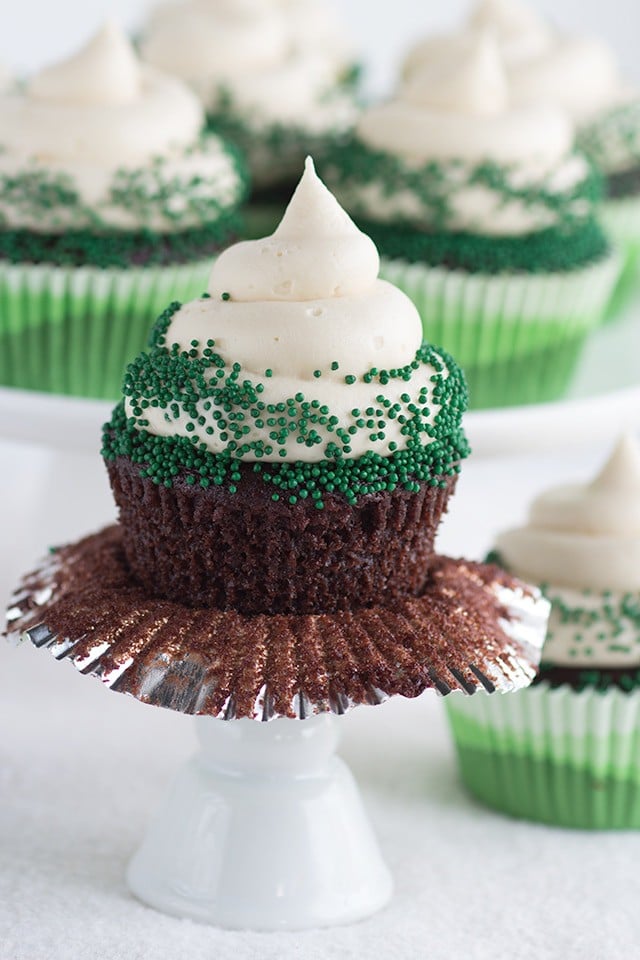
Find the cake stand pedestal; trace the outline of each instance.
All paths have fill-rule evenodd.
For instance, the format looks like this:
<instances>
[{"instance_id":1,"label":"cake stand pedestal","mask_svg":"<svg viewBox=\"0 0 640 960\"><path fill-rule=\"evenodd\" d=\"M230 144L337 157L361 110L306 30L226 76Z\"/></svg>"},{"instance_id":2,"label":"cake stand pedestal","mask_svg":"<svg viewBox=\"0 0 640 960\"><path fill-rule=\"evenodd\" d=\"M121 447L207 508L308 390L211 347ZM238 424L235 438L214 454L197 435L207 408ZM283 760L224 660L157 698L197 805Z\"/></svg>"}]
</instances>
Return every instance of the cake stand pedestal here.
<instances>
[{"instance_id":1,"label":"cake stand pedestal","mask_svg":"<svg viewBox=\"0 0 640 960\"><path fill-rule=\"evenodd\" d=\"M338 720L327 714L302 720L277 719L264 723L246 719L227 721L203 717L196 719L201 749L181 770L150 824L143 842L128 867L128 884L138 898L160 911L228 928L260 930L299 929L348 923L364 918L387 904L392 892L392 880L380 854L351 772L335 754L338 741Z\"/></svg>"}]
</instances>

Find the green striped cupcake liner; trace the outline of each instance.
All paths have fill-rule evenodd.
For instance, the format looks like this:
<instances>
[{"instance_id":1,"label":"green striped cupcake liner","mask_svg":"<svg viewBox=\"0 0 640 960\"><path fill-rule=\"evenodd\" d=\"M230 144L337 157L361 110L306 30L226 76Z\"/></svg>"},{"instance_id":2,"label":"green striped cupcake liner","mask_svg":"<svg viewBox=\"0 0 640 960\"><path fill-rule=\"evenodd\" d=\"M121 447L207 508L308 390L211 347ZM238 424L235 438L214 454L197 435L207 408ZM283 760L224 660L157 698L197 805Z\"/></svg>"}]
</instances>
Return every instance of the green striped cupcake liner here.
<instances>
[{"instance_id":1,"label":"green striped cupcake liner","mask_svg":"<svg viewBox=\"0 0 640 960\"><path fill-rule=\"evenodd\" d=\"M0 264L0 383L5 386L70 395L114 400L119 396L126 365L146 346L149 332L156 318L172 300L186 301L200 295L206 289L212 262L210 257L187 265L137 267L126 269L18 264Z\"/></svg>"},{"instance_id":2,"label":"green striped cupcake liner","mask_svg":"<svg viewBox=\"0 0 640 960\"><path fill-rule=\"evenodd\" d=\"M621 252L623 260L618 281L615 287L606 312L605 320L615 320L634 297L640 296L640 196L608 201L602 206L601 219L608 234L616 244Z\"/></svg>"},{"instance_id":3,"label":"green striped cupcake liner","mask_svg":"<svg viewBox=\"0 0 640 960\"><path fill-rule=\"evenodd\" d=\"M613 252L599 262L566 273L482 275L382 258L380 275L403 290L413 300L421 315L425 339L451 353L464 370L470 389L470 405L476 408L548 401L560 397L566 389L587 335L600 324L620 269L620 256Z\"/></svg>"},{"instance_id":4,"label":"green striped cupcake liner","mask_svg":"<svg viewBox=\"0 0 640 960\"><path fill-rule=\"evenodd\" d=\"M508 695L463 697L453 694L446 699L446 709L457 752L462 780L470 792L485 805L508 815L558 826L585 829L640 829L640 689L626 692L614 687L601 692L591 688L576 692L567 685L554 688L543 682L534 687Z\"/></svg>"}]
</instances>

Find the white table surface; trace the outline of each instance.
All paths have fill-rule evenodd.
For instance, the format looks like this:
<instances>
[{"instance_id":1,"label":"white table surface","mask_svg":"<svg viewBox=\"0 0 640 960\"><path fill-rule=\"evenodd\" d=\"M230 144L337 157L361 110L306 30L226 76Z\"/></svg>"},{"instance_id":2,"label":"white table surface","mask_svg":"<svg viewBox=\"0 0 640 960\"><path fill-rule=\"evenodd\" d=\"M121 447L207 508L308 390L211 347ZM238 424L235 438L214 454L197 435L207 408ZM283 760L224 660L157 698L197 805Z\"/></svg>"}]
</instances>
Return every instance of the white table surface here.
<instances>
[{"instance_id":1,"label":"white table surface","mask_svg":"<svg viewBox=\"0 0 640 960\"><path fill-rule=\"evenodd\" d=\"M0 960L313 960L394 958L404 960L601 960L640 955L640 834L588 834L519 823L481 809L466 796L459 783L441 704L434 695L357 710L344 719L343 755L357 776L385 857L395 876L396 892L390 907L375 917L352 927L292 934L230 933L166 917L137 903L127 892L123 873L149 815L172 774L195 746L191 720L119 696L29 646L5 647L0 654ZM48 545L100 526L112 518L112 507L99 460L80 458L62 463L41 449L0 443L0 591L4 599L19 575ZM600 447L558 458L468 461L439 542L444 551L480 557L497 529L521 520L529 496L549 484L587 476L607 452Z\"/></svg>"}]
</instances>

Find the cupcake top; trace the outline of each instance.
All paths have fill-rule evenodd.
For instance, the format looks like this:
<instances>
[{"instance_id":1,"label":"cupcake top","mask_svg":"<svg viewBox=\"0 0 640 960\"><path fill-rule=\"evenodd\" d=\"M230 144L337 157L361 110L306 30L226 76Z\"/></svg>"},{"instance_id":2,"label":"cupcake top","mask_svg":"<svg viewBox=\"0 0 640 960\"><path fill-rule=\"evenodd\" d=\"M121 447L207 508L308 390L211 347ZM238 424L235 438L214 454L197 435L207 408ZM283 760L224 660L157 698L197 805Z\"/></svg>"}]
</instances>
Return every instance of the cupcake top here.
<instances>
[{"instance_id":1,"label":"cupcake top","mask_svg":"<svg viewBox=\"0 0 640 960\"><path fill-rule=\"evenodd\" d=\"M347 205L358 214L378 220L410 223L421 228L500 235L516 235L544 229L568 219L584 217L591 209L582 186L589 177L585 159L573 152L573 130L570 121L558 108L543 105L517 106L511 101L505 70L497 42L490 35L456 37L446 42L446 56L439 44L402 83L393 99L364 112L356 127L356 148L363 145L368 155L353 160L352 169L341 170Z\"/></svg>"},{"instance_id":2,"label":"cupcake top","mask_svg":"<svg viewBox=\"0 0 640 960\"><path fill-rule=\"evenodd\" d=\"M270 238L233 245L214 263L207 295L184 306L175 303L158 322L150 350L129 366L124 385L125 400L105 432L105 457L123 454L148 467L146 474L162 484L181 471L205 486L240 477L234 462L251 463L267 482L285 486L292 497L312 495L321 502L322 490L341 491L347 498L400 485L412 490L421 479L435 482L454 471L467 450L460 424L467 392L459 371L450 359L422 342L421 320L412 302L394 286L378 279L378 254L372 241L359 231L316 175L311 159L277 230Z\"/></svg>"},{"instance_id":3,"label":"cupcake top","mask_svg":"<svg viewBox=\"0 0 640 960\"><path fill-rule=\"evenodd\" d=\"M629 98L629 92L622 80L614 53L598 39L580 35L566 35L558 32L531 8L518 0L479 0L459 36L488 33L496 40L505 64L512 100L519 104L547 103L561 107L578 123ZM456 35L430 37L412 49L404 63L404 74L409 76L437 53L446 51L446 46Z\"/></svg>"},{"instance_id":4,"label":"cupcake top","mask_svg":"<svg viewBox=\"0 0 640 960\"><path fill-rule=\"evenodd\" d=\"M633 437L625 436L620 441L600 473L589 484L561 486L541 495L532 503L528 522L524 527L503 533L497 540L496 549L501 559L515 575L542 584L554 608L543 659L557 665L621 666L640 663L640 447Z\"/></svg>"},{"instance_id":5,"label":"cupcake top","mask_svg":"<svg viewBox=\"0 0 640 960\"><path fill-rule=\"evenodd\" d=\"M194 94L179 81L140 63L125 34L116 26L108 22L77 54L34 75L22 89L0 95L0 218L4 229L55 233L70 229L180 231L218 219L224 211L236 206L244 191L243 175L233 152L217 137L200 137L205 115Z\"/></svg>"},{"instance_id":6,"label":"cupcake top","mask_svg":"<svg viewBox=\"0 0 640 960\"><path fill-rule=\"evenodd\" d=\"M211 115L231 113L241 118L248 126L260 128L276 125L299 126L312 132L345 127L354 117L351 98L327 95L335 87L345 44L335 42L333 27L311 0L188 0L162 4L153 14L142 42L142 54L147 61L183 79L197 92Z\"/></svg>"}]
</instances>

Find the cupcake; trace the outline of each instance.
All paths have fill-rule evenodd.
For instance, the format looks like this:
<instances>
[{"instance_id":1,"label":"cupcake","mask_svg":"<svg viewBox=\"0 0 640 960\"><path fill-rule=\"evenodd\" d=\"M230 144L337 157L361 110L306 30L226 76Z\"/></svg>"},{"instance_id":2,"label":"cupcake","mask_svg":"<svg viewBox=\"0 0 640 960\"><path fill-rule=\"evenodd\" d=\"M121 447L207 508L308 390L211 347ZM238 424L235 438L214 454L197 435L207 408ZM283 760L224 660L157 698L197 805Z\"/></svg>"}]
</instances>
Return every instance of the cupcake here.
<instances>
[{"instance_id":1,"label":"cupcake","mask_svg":"<svg viewBox=\"0 0 640 960\"><path fill-rule=\"evenodd\" d=\"M542 495L533 503L527 525L498 536L495 557L512 572L540 584L552 607L539 678L531 689L499 702L478 697L469 705L456 698L447 703L464 783L483 802L509 814L564 826L599 829L640 827L640 773L637 738L640 716L640 446L630 435L622 439L599 475L588 485L563 486Z\"/></svg>"},{"instance_id":2,"label":"cupcake","mask_svg":"<svg viewBox=\"0 0 640 960\"><path fill-rule=\"evenodd\" d=\"M338 26L326 6L315 0L190 0L159 5L153 13L140 43L144 59L188 82L205 103L211 129L221 132L239 146L249 159L253 191L247 226L248 235L260 236L259 230L275 227L289 198L306 153L321 157L328 145L345 134L355 118L355 97L344 80L349 71L349 52Z\"/></svg>"},{"instance_id":3,"label":"cupcake","mask_svg":"<svg viewBox=\"0 0 640 960\"><path fill-rule=\"evenodd\" d=\"M110 399L118 395L125 365L146 343L150 327L168 299L192 297L204 289L212 255L239 230L238 210L247 189L244 169L235 149L214 135L203 135L204 114L194 94L183 83L139 63L126 37L114 25L104 26L78 54L33 76L22 89L0 95L0 382L9 386Z\"/></svg>"},{"instance_id":4,"label":"cupcake","mask_svg":"<svg viewBox=\"0 0 640 960\"><path fill-rule=\"evenodd\" d=\"M381 275L411 295L421 314L426 338L451 352L466 371L473 407L552 399L561 394L587 334L598 324L616 277L618 263L595 216L600 192L599 180L584 157L574 151L572 125L562 112L551 106L516 106L511 103L504 67L494 39L459 37L447 43L447 55L438 47L431 62L423 62L390 101L363 112L352 140L328 159L325 173L342 202L375 241L382 255Z\"/></svg>"},{"instance_id":5,"label":"cupcake","mask_svg":"<svg viewBox=\"0 0 640 960\"><path fill-rule=\"evenodd\" d=\"M357 229L317 177L310 162L280 225L270 238L233 245L214 264L206 296L183 306L175 304L164 313L152 335L152 348L127 367L123 398L105 432L104 453L122 525L124 547L131 570L150 593L173 599L190 598L191 604L256 613L335 611L357 601L367 606L380 597L419 591L432 553L435 533L467 447L460 425L467 398L464 380L453 363L423 342L419 315L408 297L378 277L379 259L374 243Z\"/></svg>"},{"instance_id":6,"label":"cupcake","mask_svg":"<svg viewBox=\"0 0 640 960\"><path fill-rule=\"evenodd\" d=\"M378 277L378 254L371 240L360 232L317 177L310 162L278 228L271 237L232 245L215 262L206 295L182 306L174 302L158 320L149 348L128 366L120 403L104 431L103 452L120 515L118 524L56 552L22 583L9 612L10 628L118 689L147 702L226 719L298 717L380 702L394 694L414 697L426 689L508 691L532 681L549 608L538 592L495 567L436 555L433 539L468 447L461 425L467 392L462 374L450 357L424 343L418 310L402 292Z\"/></svg>"},{"instance_id":7,"label":"cupcake","mask_svg":"<svg viewBox=\"0 0 640 960\"><path fill-rule=\"evenodd\" d=\"M640 263L640 94L624 81L613 52L600 40L590 36L560 33L519 0L483 0L473 10L466 27L469 32L490 31L498 43L505 62L513 102L525 105L547 103L561 107L569 114L576 126L580 146L604 175L604 201L601 214L604 226L624 254L625 259L611 312L624 302L630 292L637 288ZM415 47L405 62L405 74L410 75L440 45L445 46L445 38L433 38Z\"/></svg>"}]
</instances>

